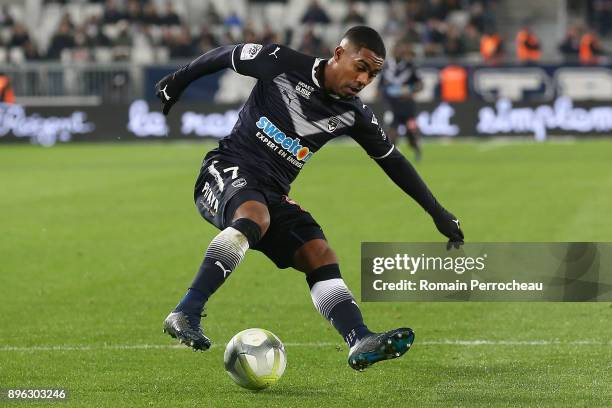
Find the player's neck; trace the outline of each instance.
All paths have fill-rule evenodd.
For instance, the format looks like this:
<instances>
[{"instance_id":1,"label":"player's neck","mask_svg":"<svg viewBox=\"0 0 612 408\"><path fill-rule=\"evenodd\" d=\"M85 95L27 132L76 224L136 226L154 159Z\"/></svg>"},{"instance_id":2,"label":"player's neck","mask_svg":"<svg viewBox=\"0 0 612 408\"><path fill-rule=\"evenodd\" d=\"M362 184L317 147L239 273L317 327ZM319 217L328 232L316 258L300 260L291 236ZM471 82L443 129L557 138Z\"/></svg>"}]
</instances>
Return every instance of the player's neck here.
<instances>
[{"instance_id":1,"label":"player's neck","mask_svg":"<svg viewBox=\"0 0 612 408\"><path fill-rule=\"evenodd\" d=\"M315 72L315 75L319 84L321 89L323 89L326 93L330 93L332 91L331 90L327 88L325 71L329 60L322 60L318 65Z\"/></svg>"},{"instance_id":2,"label":"player's neck","mask_svg":"<svg viewBox=\"0 0 612 408\"><path fill-rule=\"evenodd\" d=\"M331 87L328 86L328 83L334 81L326 81L326 77L329 75L333 75L333 67L331 64L331 59L329 60L323 60L317 67L315 74L316 77L321 89L327 94L335 98L339 98Z\"/></svg>"}]
</instances>

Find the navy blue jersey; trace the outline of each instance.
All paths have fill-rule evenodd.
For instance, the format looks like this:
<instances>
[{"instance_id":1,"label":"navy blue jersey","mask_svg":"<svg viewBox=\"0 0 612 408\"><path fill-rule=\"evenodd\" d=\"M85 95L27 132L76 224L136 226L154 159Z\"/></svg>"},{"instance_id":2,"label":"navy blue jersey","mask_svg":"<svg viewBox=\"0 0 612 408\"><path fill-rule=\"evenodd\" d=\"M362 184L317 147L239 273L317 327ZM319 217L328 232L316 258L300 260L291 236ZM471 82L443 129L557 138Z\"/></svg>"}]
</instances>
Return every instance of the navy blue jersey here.
<instances>
[{"instance_id":1,"label":"navy blue jersey","mask_svg":"<svg viewBox=\"0 0 612 408\"><path fill-rule=\"evenodd\" d=\"M321 87L319 78L324 78L325 60L306 55L281 45L240 44L234 47L231 54L231 68L238 73L259 79L239 114L239 119L229 135L221 140L218 147L208 154L207 158L213 156L236 164L244 171L256 176L263 185L286 194L290 190L290 185L303 167L323 145L332 139L342 135L350 136L361 145L372 158L381 159L390 155L394 147L387 138L372 110L357 97L342 99L325 92Z\"/></svg>"},{"instance_id":2,"label":"navy blue jersey","mask_svg":"<svg viewBox=\"0 0 612 408\"><path fill-rule=\"evenodd\" d=\"M421 80L421 79L414 64L408 61L402 60L397 60L393 58L389 58L384 64L379 87L387 99L392 102L406 98L401 95L402 87L408 86L412 91Z\"/></svg>"}]
</instances>

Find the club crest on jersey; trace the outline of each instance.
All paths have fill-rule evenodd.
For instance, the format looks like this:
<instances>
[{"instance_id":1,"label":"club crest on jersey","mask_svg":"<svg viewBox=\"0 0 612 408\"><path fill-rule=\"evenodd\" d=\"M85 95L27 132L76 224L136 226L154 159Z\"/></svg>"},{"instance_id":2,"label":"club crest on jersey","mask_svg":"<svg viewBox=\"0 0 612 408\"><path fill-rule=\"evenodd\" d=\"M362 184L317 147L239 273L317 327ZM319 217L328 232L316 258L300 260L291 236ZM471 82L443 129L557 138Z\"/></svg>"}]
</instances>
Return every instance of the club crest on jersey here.
<instances>
[{"instance_id":1,"label":"club crest on jersey","mask_svg":"<svg viewBox=\"0 0 612 408\"><path fill-rule=\"evenodd\" d=\"M289 153L301 162L306 162L314 154L308 147L300 145L300 138L292 138L287 136L266 117L262 115L256 123L256 126L263 131L263 133L273 141L280 145L281 148Z\"/></svg>"},{"instance_id":2,"label":"club crest on jersey","mask_svg":"<svg viewBox=\"0 0 612 408\"><path fill-rule=\"evenodd\" d=\"M329 118L327 125L328 130L331 132L333 132L338 126L340 122L338 118L336 117L333 117Z\"/></svg>"},{"instance_id":3,"label":"club crest on jersey","mask_svg":"<svg viewBox=\"0 0 612 408\"><path fill-rule=\"evenodd\" d=\"M379 123L375 115L373 113L372 116L371 123L375 125L379 125Z\"/></svg>"}]
</instances>

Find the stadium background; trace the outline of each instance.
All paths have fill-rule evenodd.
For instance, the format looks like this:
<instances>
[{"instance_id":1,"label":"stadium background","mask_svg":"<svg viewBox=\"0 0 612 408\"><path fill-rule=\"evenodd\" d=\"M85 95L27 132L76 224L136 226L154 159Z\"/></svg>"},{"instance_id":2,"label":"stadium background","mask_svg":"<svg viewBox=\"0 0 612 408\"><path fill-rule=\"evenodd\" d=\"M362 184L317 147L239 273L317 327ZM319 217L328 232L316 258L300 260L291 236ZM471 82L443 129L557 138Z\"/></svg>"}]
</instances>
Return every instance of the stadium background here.
<instances>
[{"instance_id":1,"label":"stadium background","mask_svg":"<svg viewBox=\"0 0 612 408\"><path fill-rule=\"evenodd\" d=\"M201 79L165 119L151 90L157 78L218 43L278 41L324 57L350 22L343 22L352 5L345 1L319 1L330 21L319 13L309 13L315 24L301 23L309 2L201 1L0 1L0 64L14 91L14 102L0 106L0 316L0 387L67 387L70 392L68 406L390 406L611 406L610 360L612 308L604 303L362 303L365 320L376 331L406 323L417 332L417 341L407 357L356 374L346 366L346 350L336 332L314 311L303 276L292 271L279 271L260 253L249 254L237 272L210 302L204 326L216 345L208 353L196 354L162 336L161 322L190 281L215 230L200 219L192 204L192 187L203 154L228 132L253 79L225 73ZM419 125L425 136L424 160L415 165L442 203L459 216L469 242L610 241L612 237L611 108L610 1L487 1L357 1L354 6L366 21L383 32L389 46L402 37L413 44L425 83L419 102ZM443 241L431 222L353 143L332 143L320 151L293 186L292 197L317 218L337 253L346 282L358 297L361 241ZM266 327L287 343L288 369L276 387L257 395L242 391L227 378L222 367L223 344L246 327ZM530 24L543 49L538 61L518 61L515 39L523 24ZM443 72L451 63L459 67L456 83L467 84L465 101L444 100ZM580 44L598 37L602 54L580 60ZM373 85L363 97L384 115ZM505 46L495 51L495 32ZM487 37L484 58L480 48L484 33ZM180 143L153 143L184 138Z\"/></svg>"},{"instance_id":2,"label":"stadium background","mask_svg":"<svg viewBox=\"0 0 612 408\"><path fill-rule=\"evenodd\" d=\"M243 42L282 43L320 57L328 57L342 33L352 24L367 23L382 32L390 52L396 42L412 43L425 87L416 97L419 105L418 127L426 137L526 135L544 139L548 134L606 136L612 131L612 68L609 57L612 7L609 1L522 1L434 0L349 2L345 1L171 1L110 0L102 1L27 1L0 1L0 64L12 87L17 106L0 108L0 142L29 141L46 145L70 141L199 138L217 138L225 136L236 120L236 110L248 95L254 79L225 71L199 80L186 91L169 121L160 115L153 89L154 82L190 59L218 45ZM528 55L517 46L517 36L528 25L541 46L537 55ZM375 83L364 91L362 96L383 118L385 110ZM104 120L112 114L114 121Z\"/></svg>"}]
</instances>

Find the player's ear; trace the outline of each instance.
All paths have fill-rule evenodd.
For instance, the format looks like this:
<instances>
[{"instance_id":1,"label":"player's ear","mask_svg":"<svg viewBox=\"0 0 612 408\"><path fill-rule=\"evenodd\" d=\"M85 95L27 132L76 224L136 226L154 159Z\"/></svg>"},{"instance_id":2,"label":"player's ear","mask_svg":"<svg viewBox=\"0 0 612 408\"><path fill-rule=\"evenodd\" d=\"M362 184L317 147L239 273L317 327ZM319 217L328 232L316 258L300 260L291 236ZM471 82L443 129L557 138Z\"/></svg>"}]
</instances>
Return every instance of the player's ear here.
<instances>
[{"instance_id":1,"label":"player's ear","mask_svg":"<svg viewBox=\"0 0 612 408\"><path fill-rule=\"evenodd\" d=\"M341 47L340 45L335 48L334 53L333 59L337 62L338 62L343 54L344 54L345 50L342 46Z\"/></svg>"}]
</instances>

